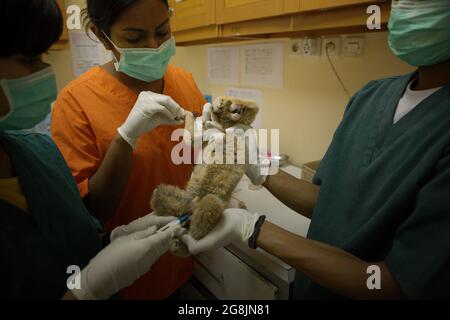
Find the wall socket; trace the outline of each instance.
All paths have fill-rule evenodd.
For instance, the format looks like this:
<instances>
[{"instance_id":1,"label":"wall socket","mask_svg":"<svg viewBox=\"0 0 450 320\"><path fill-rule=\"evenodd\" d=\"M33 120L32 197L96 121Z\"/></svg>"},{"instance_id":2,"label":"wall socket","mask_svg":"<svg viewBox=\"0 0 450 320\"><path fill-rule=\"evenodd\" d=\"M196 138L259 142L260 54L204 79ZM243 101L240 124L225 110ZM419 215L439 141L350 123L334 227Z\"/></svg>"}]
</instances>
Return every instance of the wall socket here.
<instances>
[{"instance_id":1,"label":"wall socket","mask_svg":"<svg viewBox=\"0 0 450 320\"><path fill-rule=\"evenodd\" d=\"M303 41L303 46L302 48L303 56L320 56L321 52L321 39L319 38L305 38Z\"/></svg>"},{"instance_id":2,"label":"wall socket","mask_svg":"<svg viewBox=\"0 0 450 320\"><path fill-rule=\"evenodd\" d=\"M289 52L291 56L302 56L303 54L303 39L291 39L289 46Z\"/></svg>"},{"instance_id":3,"label":"wall socket","mask_svg":"<svg viewBox=\"0 0 450 320\"><path fill-rule=\"evenodd\" d=\"M327 55L327 51L328 49L328 54L329 56L338 57L341 55L341 49L342 41L340 37L326 37L322 39L322 53L325 58Z\"/></svg>"}]
</instances>

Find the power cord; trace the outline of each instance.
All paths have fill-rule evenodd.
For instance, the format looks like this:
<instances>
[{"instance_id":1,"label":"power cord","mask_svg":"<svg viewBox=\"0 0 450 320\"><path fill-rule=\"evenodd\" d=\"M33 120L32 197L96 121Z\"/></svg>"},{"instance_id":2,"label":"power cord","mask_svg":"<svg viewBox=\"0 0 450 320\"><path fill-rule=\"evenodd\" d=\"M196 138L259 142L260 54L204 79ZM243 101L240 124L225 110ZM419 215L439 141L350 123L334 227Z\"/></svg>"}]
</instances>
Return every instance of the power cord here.
<instances>
[{"instance_id":1,"label":"power cord","mask_svg":"<svg viewBox=\"0 0 450 320\"><path fill-rule=\"evenodd\" d=\"M342 86L343 89L348 98L351 99L351 96L345 85L343 81L339 75L330 56L329 51L331 49L337 50L336 49L336 47L334 43L332 42L330 42L325 45L327 57L332 69L338 80Z\"/></svg>"}]
</instances>

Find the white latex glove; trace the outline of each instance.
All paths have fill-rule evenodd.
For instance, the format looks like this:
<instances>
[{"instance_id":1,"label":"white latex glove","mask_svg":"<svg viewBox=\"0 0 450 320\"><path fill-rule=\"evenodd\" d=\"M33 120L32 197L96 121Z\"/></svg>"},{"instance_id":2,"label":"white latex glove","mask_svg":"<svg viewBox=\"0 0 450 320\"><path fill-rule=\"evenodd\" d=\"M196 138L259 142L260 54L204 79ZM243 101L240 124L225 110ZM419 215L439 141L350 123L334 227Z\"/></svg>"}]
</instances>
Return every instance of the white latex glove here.
<instances>
[{"instance_id":1,"label":"white latex glove","mask_svg":"<svg viewBox=\"0 0 450 320\"><path fill-rule=\"evenodd\" d=\"M127 225L120 226L116 228L111 232L110 237L111 242L120 237L129 235L136 232L145 230L149 228L154 226L158 229L177 219L176 217L166 216L158 216L153 213L150 214L133 221Z\"/></svg>"},{"instance_id":2,"label":"white latex glove","mask_svg":"<svg viewBox=\"0 0 450 320\"><path fill-rule=\"evenodd\" d=\"M204 126L203 138L204 142L210 143L214 143L217 138L224 139L225 137L225 131L219 123L212 121L207 121Z\"/></svg>"},{"instance_id":3,"label":"white latex glove","mask_svg":"<svg viewBox=\"0 0 450 320\"><path fill-rule=\"evenodd\" d=\"M205 124L210 121L212 121L212 104L210 103L208 103L204 105L202 115L202 120L203 124Z\"/></svg>"},{"instance_id":4,"label":"white latex glove","mask_svg":"<svg viewBox=\"0 0 450 320\"><path fill-rule=\"evenodd\" d=\"M247 243L254 232L256 223L261 215L254 213L250 213L249 211L241 209L226 209L220 223L204 238L198 241L192 238L190 234L185 232L181 236L181 241L185 244L192 255L196 255L200 253L213 250L224 247L238 240Z\"/></svg>"},{"instance_id":5,"label":"white latex glove","mask_svg":"<svg viewBox=\"0 0 450 320\"><path fill-rule=\"evenodd\" d=\"M182 119L185 112L171 97L151 92L141 92L125 123L118 129L120 136L133 148L135 148L137 141L141 135L154 129L162 125L180 125L183 123Z\"/></svg>"},{"instance_id":6,"label":"white latex glove","mask_svg":"<svg viewBox=\"0 0 450 320\"><path fill-rule=\"evenodd\" d=\"M105 248L95 257L91 261L80 273L81 285L81 289L74 289L70 291L80 300L104 300L109 298L116 293L132 284L149 270L156 260L161 256L168 251L170 241L174 231L170 229L161 233L156 233L157 227L151 227L151 228L118 238Z\"/></svg>"},{"instance_id":7,"label":"white latex glove","mask_svg":"<svg viewBox=\"0 0 450 320\"><path fill-rule=\"evenodd\" d=\"M250 180L252 184L256 186L260 186L265 183L269 174L270 174L269 170L271 165L270 160L264 159L260 159L258 147L258 140L255 132L250 126L242 125L237 125L227 129L227 132L234 131L235 135L239 138L241 136L245 135L245 149L244 154L248 154L251 157L247 157L245 161L246 167L246 174ZM240 147L239 143L237 147Z\"/></svg>"}]
</instances>

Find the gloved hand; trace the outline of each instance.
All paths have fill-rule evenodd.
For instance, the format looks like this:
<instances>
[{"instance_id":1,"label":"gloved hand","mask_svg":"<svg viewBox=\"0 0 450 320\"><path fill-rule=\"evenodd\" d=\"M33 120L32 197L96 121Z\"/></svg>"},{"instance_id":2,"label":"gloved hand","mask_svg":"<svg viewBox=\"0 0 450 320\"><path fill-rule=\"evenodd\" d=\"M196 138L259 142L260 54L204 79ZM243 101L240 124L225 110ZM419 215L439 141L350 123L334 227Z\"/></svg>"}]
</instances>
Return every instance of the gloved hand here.
<instances>
[{"instance_id":1,"label":"gloved hand","mask_svg":"<svg viewBox=\"0 0 450 320\"><path fill-rule=\"evenodd\" d=\"M205 124L210 121L212 121L212 104L210 103L208 103L204 105L202 115L202 120L203 124Z\"/></svg>"},{"instance_id":2,"label":"gloved hand","mask_svg":"<svg viewBox=\"0 0 450 320\"><path fill-rule=\"evenodd\" d=\"M162 125L180 125L184 122L182 120L185 112L171 97L151 92L141 92L125 123L118 129L118 132L123 139L133 148L135 148L137 141L141 135L154 129Z\"/></svg>"},{"instance_id":3,"label":"gloved hand","mask_svg":"<svg viewBox=\"0 0 450 320\"><path fill-rule=\"evenodd\" d=\"M200 253L224 247L234 242L240 240L246 244L254 232L256 224L260 216L258 213L250 213L249 211L241 209L226 209L220 222L206 237L198 241L192 238L192 237L185 229L181 236L181 241L185 244L192 255L196 255Z\"/></svg>"},{"instance_id":4,"label":"gloved hand","mask_svg":"<svg viewBox=\"0 0 450 320\"><path fill-rule=\"evenodd\" d=\"M259 160L259 153L257 149L258 141L256 135L248 133L245 142L247 153L258 158L246 158L246 174L249 178L252 184L256 186L260 186L264 184L270 172L271 164L270 160L264 159ZM230 130L235 132L238 137L240 133L241 135L248 131L246 130L253 129L249 126L239 124L226 130L217 122L213 121L211 116L212 110L212 106L210 105L205 105L202 118L205 125L204 139L210 143L214 143L218 137L224 140L225 136L219 134L228 134ZM228 143L234 143L231 141L225 141ZM234 150L228 148L227 151Z\"/></svg>"},{"instance_id":5,"label":"gloved hand","mask_svg":"<svg viewBox=\"0 0 450 320\"><path fill-rule=\"evenodd\" d=\"M169 243L175 230L170 229L161 233L156 233L157 227L151 227L151 228L118 238L105 248L95 257L91 261L80 273L81 289L71 289L72 293L80 300L104 300L109 298L122 289L128 287L148 271L157 259L169 250Z\"/></svg>"},{"instance_id":6,"label":"gloved hand","mask_svg":"<svg viewBox=\"0 0 450 320\"><path fill-rule=\"evenodd\" d=\"M219 123L212 121L208 121L204 124L203 139L203 140L209 144L214 143L217 138L224 139L225 137L225 131Z\"/></svg>"},{"instance_id":7,"label":"gloved hand","mask_svg":"<svg viewBox=\"0 0 450 320\"><path fill-rule=\"evenodd\" d=\"M111 232L110 237L111 242L120 237L128 235L140 231L142 231L154 226L158 229L177 219L176 217L166 216L158 216L153 213L150 214L133 221L127 225L120 226L116 228Z\"/></svg>"},{"instance_id":8,"label":"gloved hand","mask_svg":"<svg viewBox=\"0 0 450 320\"><path fill-rule=\"evenodd\" d=\"M256 186L262 186L266 181L269 174L271 164L270 160L264 159L260 160L259 160L257 164L248 164L246 167L246 173L245 173L250 180L253 185Z\"/></svg>"}]
</instances>

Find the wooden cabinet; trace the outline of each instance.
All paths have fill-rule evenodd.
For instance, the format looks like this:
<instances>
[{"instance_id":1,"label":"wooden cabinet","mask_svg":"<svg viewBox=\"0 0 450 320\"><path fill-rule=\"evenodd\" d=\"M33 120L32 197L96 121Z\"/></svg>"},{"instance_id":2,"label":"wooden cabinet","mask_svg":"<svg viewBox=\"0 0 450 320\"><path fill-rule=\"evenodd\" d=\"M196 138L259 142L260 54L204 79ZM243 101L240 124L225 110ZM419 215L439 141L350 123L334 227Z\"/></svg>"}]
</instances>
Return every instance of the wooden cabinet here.
<instances>
[{"instance_id":1,"label":"wooden cabinet","mask_svg":"<svg viewBox=\"0 0 450 320\"><path fill-rule=\"evenodd\" d=\"M284 0L216 0L217 12L217 20L219 24L225 24L235 22L251 20L276 16L280 15L284 13Z\"/></svg>"},{"instance_id":2,"label":"wooden cabinet","mask_svg":"<svg viewBox=\"0 0 450 320\"><path fill-rule=\"evenodd\" d=\"M299 11L306 11L326 9L341 7L346 6L366 4L373 4L377 1L369 0L299 0Z\"/></svg>"},{"instance_id":3,"label":"wooden cabinet","mask_svg":"<svg viewBox=\"0 0 450 320\"><path fill-rule=\"evenodd\" d=\"M367 25L367 18L368 18L366 5L358 5L360 6L340 7L329 10L302 12L293 16L292 27L292 32L304 36L311 34L318 35L324 34L355 33L360 33L369 32ZM386 26L390 15L390 1L385 1L379 4L381 11L381 23L384 28Z\"/></svg>"},{"instance_id":4,"label":"wooden cabinet","mask_svg":"<svg viewBox=\"0 0 450 320\"><path fill-rule=\"evenodd\" d=\"M284 11L285 13L289 13L298 12L300 9L300 1L302 0L284 0Z\"/></svg>"},{"instance_id":5,"label":"wooden cabinet","mask_svg":"<svg viewBox=\"0 0 450 320\"><path fill-rule=\"evenodd\" d=\"M315 36L328 34L345 33L355 33L368 32L367 25L367 7L372 4L376 4L381 7L382 15L382 25L385 29L390 13L390 0L170 0L171 6L175 8L172 24L178 45L189 45L266 38Z\"/></svg>"},{"instance_id":6,"label":"wooden cabinet","mask_svg":"<svg viewBox=\"0 0 450 320\"><path fill-rule=\"evenodd\" d=\"M69 39L68 31L66 25L66 10L65 1L63 0L56 0L56 1L60 8L61 12L63 16L63 32L60 38L50 49L51 50L63 50L67 48Z\"/></svg>"},{"instance_id":7,"label":"wooden cabinet","mask_svg":"<svg viewBox=\"0 0 450 320\"><path fill-rule=\"evenodd\" d=\"M184 30L214 25L216 24L216 2L211 0L169 0L170 7L174 9L173 15L171 21L172 25L172 29L174 32Z\"/></svg>"}]
</instances>

